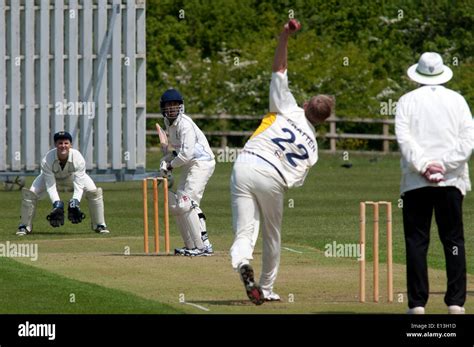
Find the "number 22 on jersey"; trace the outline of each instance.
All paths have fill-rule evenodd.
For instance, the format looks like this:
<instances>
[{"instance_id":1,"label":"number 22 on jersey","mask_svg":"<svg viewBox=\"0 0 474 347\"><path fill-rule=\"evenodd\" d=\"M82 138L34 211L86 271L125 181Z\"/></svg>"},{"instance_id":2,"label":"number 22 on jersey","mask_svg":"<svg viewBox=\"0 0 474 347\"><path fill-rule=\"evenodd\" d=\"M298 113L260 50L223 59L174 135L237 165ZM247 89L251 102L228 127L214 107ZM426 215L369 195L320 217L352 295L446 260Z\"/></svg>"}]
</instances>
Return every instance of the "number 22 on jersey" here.
<instances>
[{"instance_id":1,"label":"number 22 on jersey","mask_svg":"<svg viewBox=\"0 0 474 347\"><path fill-rule=\"evenodd\" d=\"M288 161L293 167L297 167L295 160L303 160L309 158L308 152L305 146L301 144L296 144L291 147L295 147L300 150L299 153L291 152L288 151L285 155ZM287 151L285 144L290 145L294 144L296 137L293 131L287 128L281 128L284 133L290 135L284 138L282 137L277 137L270 140L277 145L281 150L283 152Z\"/></svg>"}]
</instances>

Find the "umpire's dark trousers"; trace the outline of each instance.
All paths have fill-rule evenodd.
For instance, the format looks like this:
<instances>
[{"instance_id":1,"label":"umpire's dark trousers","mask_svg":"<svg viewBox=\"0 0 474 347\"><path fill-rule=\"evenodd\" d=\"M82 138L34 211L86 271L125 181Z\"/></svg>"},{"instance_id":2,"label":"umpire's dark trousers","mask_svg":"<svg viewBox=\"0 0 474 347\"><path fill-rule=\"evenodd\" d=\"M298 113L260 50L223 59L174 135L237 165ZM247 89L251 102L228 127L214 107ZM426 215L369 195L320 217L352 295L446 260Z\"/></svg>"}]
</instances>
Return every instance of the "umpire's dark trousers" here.
<instances>
[{"instance_id":1,"label":"umpire's dark trousers","mask_svg":"<svg viewBox=\"0 0 474 347\"><path fill-rule=\"evenodd\" d=\"M444 300L447 305L456 305L463 306L466 298L466 266L462 212L463 195L456 187L424 187L406 192L402 195L403 201L403 219L406 249L407 279L408 302L409 308L420 306L424 307L428 301L429 291L427 260L427 255L430 239L430 228L433 210L438 228L439 236L443 245L446 260L447 282L447 290Z\"/></svg>"}]
</instances>

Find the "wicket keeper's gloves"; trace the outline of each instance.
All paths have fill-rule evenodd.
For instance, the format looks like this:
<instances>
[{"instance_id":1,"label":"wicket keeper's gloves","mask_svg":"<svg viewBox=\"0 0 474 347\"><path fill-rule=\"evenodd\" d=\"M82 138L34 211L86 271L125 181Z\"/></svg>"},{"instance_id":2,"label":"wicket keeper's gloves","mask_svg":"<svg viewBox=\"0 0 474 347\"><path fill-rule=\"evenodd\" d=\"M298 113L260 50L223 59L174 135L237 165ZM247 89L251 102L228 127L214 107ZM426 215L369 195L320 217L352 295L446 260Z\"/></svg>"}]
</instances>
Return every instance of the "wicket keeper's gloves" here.
<instances>
[{"instance_id":1,"label":"wicket keeper's gloves","mask_svg":"<svg viewBox=\"0 0 474 347\"><path fill-rule=\"evenodd\" d=\"M68 214L68 219L72 222L70 223L76 224L81 223L84 218L85 218L85 214L80 210L80 204L78 200L76 199L72 199L69 201Z\"/></svg>"},{"instance_id":2,"label":"wicket keeper's gloves","mask_svg":"<svg viewBox=\"0 0 474 347\"><path fill-rule=\"evenodd\" d=\"M53 209L49 215L47 216L47 220L49 221L51 226L55 227L59 227L64 224L64 203L60 201L55 201L53 204Z\"/></svg>"}]
</instances>

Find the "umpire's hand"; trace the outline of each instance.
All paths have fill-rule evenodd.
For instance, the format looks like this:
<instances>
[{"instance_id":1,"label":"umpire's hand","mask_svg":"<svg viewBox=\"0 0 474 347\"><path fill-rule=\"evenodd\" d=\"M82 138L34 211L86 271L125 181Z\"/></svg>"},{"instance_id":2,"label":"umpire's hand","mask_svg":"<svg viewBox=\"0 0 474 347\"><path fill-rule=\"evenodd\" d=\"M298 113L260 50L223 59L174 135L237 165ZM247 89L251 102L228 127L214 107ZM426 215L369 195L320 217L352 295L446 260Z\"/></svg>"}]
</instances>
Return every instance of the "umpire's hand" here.
<instances>
[{"instance_id":1,"label":"umpire's hand","mask_svg":"<svg viewBox=\"0 0 474 347\"><path fill-rule=\"evenodd\" d=\"M76 199L72 199L69 201L68 212L68 219L72 222L70 223L76 224L81 223L84 218L85 218L85 214L80 210L79 201Z\"/></svg>"},{"instance_id":2,"label":"umpire's hand","mask_svg":"<svg viewBox=\"0 0 474 347\"><path fill-rule=\"evenodd\" d=\"M53 209L49 215L47 216L47 220L49 221L51 226L55 227L59 227L64 224L64 203L60 201L55 201L53 204Z\"/></svg>"}]
</instances>

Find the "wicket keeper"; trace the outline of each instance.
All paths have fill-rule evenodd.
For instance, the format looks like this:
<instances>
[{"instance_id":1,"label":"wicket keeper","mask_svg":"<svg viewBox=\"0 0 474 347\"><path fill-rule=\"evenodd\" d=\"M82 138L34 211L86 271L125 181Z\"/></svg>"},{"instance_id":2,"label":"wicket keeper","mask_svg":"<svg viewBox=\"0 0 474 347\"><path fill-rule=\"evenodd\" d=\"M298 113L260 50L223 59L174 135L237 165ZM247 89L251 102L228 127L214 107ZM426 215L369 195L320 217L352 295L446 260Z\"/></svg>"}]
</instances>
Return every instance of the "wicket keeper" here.
<instances>
[{"instance_id":1,"label":"wicket keeper","mask_svg":"<svg viewBox=\"0 0 474 347\"><path fill-rule=\"evenodd\" d=\"M21 221L16 234L22 236L32 233L33 227L32 222L36 211L37 201L49 196L52 203L52 210L47 218L51 226L56 228L64 225L65 206L58 193L58 188L74 188L73 197L69 200L67 207L68 218L71 223L76 224L81 223L85 216L79 207L84 191L88 202L92 229L98 233L109 234L104 217L104 207L101 187L97 188L85 169L85 160L79 151L72 148L72 137L67 131L60 131L54 135L55 148L47 152L41 162L41 173L33 182L30 189L22 188Z\"/></svg>"}]
</instances>

